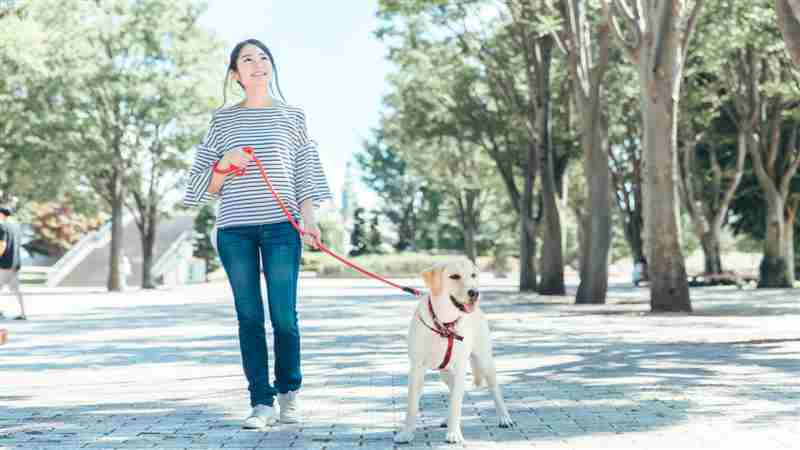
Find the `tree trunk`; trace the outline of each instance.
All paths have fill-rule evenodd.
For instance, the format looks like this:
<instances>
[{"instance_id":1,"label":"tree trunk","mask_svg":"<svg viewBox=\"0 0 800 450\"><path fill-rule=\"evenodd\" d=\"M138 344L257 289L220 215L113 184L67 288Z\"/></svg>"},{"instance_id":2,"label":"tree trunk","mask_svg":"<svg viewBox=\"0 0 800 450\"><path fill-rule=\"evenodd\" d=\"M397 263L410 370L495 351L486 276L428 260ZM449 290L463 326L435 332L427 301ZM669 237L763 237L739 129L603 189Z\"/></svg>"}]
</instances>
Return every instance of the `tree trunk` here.
<instances>
[{"instance_id":1,"label":"tree trunk","mask_svg":"<svg viewBox=\"0 0 800 450\"><path fill-rule=\"evenodd\" d=\"M787 49L795 64L800 66L800 0L776 0L776 9L779 27L783 36Z\"/></svg>"},{"instance_id":2,"label":"tree trunk","mask_svg":"<svg viewBox=\"0 0 800 450\"><path fill-rule=\"evenodd\" d=\"M109 272L107 284L108 291L122 291L121 268L121 255L123 240L123 209L125 194L121 171L115 167L112 171L111 182L111 186L112 190L110 199L112 212L111 217L111 236L110 251Z\"/></svg>"},{"instance_id":3,"label":"tree trunk","mask_svg":"<svg viewBox=\"0 0 800 450\"><path fill-rule=\"evenodd\" d=\"M142 289L155 289L156 285L152 276L151 270L154 262L154 247L157 235L157 216L155 208L151 208L145 228L145 232L142 236L142 248L143 252L142 271Z\"/></svg>"},{"instance_id":4,"label":"tree trunk","mask_svg":"<svg viewBox=\"0 0 800 450\"><path fill-rule=\"evenodd\" d=\"M610 202L611 186L606 137L603 120L598 108L585 107L583 114L582 144L585 153L584 166L587 179L588 199L588 217L585 219L588 233L587 239L584 239L585 247L581 249L582 261L580 271L580 282L576 296L576 304L600 304L605 303L608 284L608 260L611 238L611 206Z\"/></svg>"},{"instance_id":5,"label":"tree trunk","mask_svg":"<svg viewBox=\"0 0 800 450\"><path fill-rule=\"evenodd\" d=\"M722 273L720 238L720 229L716 229L715 227L710 227L702 236L700 240L702 249L704 254L704 272L715 274Z\"/></svg>"},{"instance_id":6,"label":"tree trunk","mask_svg":"<svg viewBox=\"0 0 800 450\"><path fill-rule=\"evenodd\" d=\"M528 159L525 171L525 185L521 207L520 222L520 291L536 291L537 285L537 278L535 262L536 240L535 230L536 226L532 215L533 199L533 187L536 174L535 165L537 164L536 155L536 147L534 143L530 141L528 151Z\"/></svg>"},{"instance_id":7,"label":"tree trunk","mask_svg":"<svg viewBox=\"0 0 800 450\"><path fill-rule=\"evenodd\" d=\"M643 221L641 215L641 210L638 208L630 212L627 223L625 225L624 229L625 237L630 249L632 258L634 264L643 260L644 258L644 246L641 233Z\"/></svg>"},{"instance_id":8,"label":"tree trunk","mask_svg":"<svg viewBox=\"0 0 800 450\"><path fill-rule=\"evenodd\" d=\"M550 73L551 67L552 39L543 38L539 45L542 55L541 71L538 75L539 86L538 93L540 148L541 189L543 212L543 234L541 276L538 288L538 292L543 295L565 295L563 253L560 216L556 197L557 193L555 177L554 159L551 132L551 116Z\"/></svg>"},{"instance_id":9,"label":"tree trunk","mask_svg":"<svg viewBox=\"0 0 800 450\"><path fill-rule=\"evenodd\" d=\"M646 232L645 241L651 292L651 310L655 312L678 311L690 312L691 308L686 271L680 247L678 224L676 218L678 199L676 194L677 136L677 113L680 72L678 68L680 63L680 46L665 44L660 67L655 73L650 71L650 64L644 64L641 73L644 133L645 140L643 160L644 166L644 216ZM672 73L678 69L677 77Z\"/></svg>"},{"instance_id":10,"label":"tree trunk","mask_svg":"<svg viewBox=\"0 0 800 450\"><path fill-rule=\"evenodd\" d=\"M778 191L774 190L763 191L767 198L766 234L764 245L764 254L759 269L759 288L778 288L793 287L788 272L789 266L786 256L786 244L785 239L786 235L784 217L784 203Z\"/></svg>"},{"instance_id":11,"label":"tree trunk","mask_svg":"<svg viewBox=\"0 0 800 450\"><path fill-rule=\"evenodd\" d=\"M476 235L478 230L476 205L475 205L478 195L478 191L474 189L467 189L465 192L465 200L463 204L459 206L461 214L460 214L462 223L465 248L465 253L468 259L474 263L477 261L477 254Z\"/></svg>"},{"instance_id":12,"label":"tree trunk","mask_svg":"<svg viewBox=\"0 0 800 450\"><path fill-rule=\"evenodd\" d=\"M787 266L787 277L791 286L793 286L796 279L795 274L796 273L794 243L794 230L796 217L792 214L785 222L784 235L785 255Z\"/></svg>"}]
</instances>

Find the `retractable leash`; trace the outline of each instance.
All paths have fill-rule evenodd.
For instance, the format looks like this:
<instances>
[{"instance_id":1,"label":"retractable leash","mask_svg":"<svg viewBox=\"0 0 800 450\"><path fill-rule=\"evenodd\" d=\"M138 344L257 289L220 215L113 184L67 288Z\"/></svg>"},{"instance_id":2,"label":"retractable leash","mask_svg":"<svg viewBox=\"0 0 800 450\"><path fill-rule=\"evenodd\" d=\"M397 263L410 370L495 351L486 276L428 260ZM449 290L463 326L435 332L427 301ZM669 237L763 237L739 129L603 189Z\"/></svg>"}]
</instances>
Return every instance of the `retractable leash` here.
<instances>
[{"instance_id":1,"label":"retractable leash","mask_svg":"<svg viewBox=\"0 0 800 450\"><path fill-rule=\"evenodd\" d=\"M373 278L391 286L418 297L421 296L421 292L413 287L401 286L365 269L337 254L327 247L316 237L314 237L317 248L333 257L349 267L369 277ZM307 232L300 227L291 214L274 188L270 180L266 171L260 161L255 155L252 147L244 147L243 151L248 154L258 167L261 175L272 195L293 227L297 230L302 238ZM246 166L240 167L231 164L227 169L219 169L215 163L213 170L218 173L223 174L228 174L234 172L237 177L244 175L246 171Z\"/></svg>"}]
</instances>

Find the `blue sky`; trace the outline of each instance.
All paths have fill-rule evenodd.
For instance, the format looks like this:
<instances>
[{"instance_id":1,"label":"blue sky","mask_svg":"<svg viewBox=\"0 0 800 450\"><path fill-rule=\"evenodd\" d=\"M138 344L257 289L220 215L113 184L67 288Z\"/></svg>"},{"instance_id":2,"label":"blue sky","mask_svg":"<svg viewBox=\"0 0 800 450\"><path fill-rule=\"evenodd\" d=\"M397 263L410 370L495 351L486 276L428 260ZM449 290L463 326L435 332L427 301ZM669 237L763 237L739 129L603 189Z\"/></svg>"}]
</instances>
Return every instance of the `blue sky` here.
<instances>
[{"instance_id":1,"label":"blue sky","mask_svg":"<svg viewBox=\"0 0 800 450\"><path fill-rule=\"evenodd\" d=\"M301 107L306 111L310 136L318 141L321 159L336 200L339 206L346 164L361 147L361 142L379 122L381 96L386 92L385 77L391 66L385 59L386 48L371 35L376 27L377 0L324 1L320 0L249 0L211 0L207 11L201 20L203 25L213 30L227 43L226 55L235 43L251 37L257 38L269 46L275 58L282 90L288 102ZM362 206L372 206L376 198L358 182L355 167L352 168L359 202ZM226 61L220 61L220 78L224 77Z\"/></svg>"}]
</instances>

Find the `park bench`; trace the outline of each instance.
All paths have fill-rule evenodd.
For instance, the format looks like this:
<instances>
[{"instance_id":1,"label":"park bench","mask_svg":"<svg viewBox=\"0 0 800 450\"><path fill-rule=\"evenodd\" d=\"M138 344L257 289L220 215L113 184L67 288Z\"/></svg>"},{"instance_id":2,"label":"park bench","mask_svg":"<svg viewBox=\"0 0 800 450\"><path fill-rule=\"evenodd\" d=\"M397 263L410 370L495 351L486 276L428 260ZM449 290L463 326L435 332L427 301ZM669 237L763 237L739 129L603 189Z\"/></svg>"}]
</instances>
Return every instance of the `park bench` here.
<instances>
[{"instance_id":1,"label":"park bench","mask_svg":"<svg viewBox=\"0 0 800 450\"><path fill-rule=\"evenodd\" d=\"M704 286L727 285L736 285L740 290L744 286L749 283L758 281L758 277L753 275L745 274L741 274L731 271L724 271L721 273L702 273L693 275L689 277L689 286Z\"/></svg>"}]
</instances>

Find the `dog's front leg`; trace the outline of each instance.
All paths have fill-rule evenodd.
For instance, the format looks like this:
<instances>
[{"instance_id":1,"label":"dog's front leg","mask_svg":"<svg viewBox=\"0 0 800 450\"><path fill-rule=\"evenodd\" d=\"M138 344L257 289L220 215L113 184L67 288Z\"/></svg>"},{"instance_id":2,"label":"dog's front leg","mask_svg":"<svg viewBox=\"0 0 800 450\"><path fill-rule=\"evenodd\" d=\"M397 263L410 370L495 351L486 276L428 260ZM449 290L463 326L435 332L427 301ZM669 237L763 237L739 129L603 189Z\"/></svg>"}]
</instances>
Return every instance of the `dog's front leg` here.
<instances>
[{"instance_id":1,"label":"dog's front leg","mask_svg":"<svg viewBox=\"0 0 800 450\"><path fill-rule=\"evenodd\" d=\"M448 423L446 441L450 443L462 443L464 439L461 428L461 415L463 398L465 390L466 356L459 359L458 364L453 369L452 380L450 392Z\"/></svg>"},{"instance_id":2,"label":"dog's front leg","mask_svg":"<svg viewBox=\"0 0 800 450\"><path fill-rule=\"evenodd\" d=\"M404 427L394 436L394 443L407 443L413 440L416 426L416 422L419 409L419 403L424 382L425 373L425 369L420 363L412 363L408 383L407 413Z\"/></svg>"}]
</instances>

